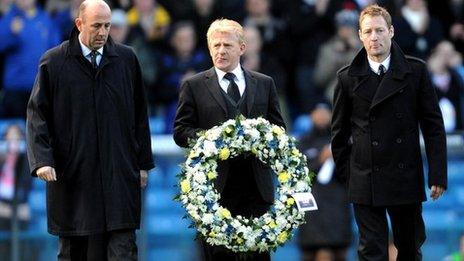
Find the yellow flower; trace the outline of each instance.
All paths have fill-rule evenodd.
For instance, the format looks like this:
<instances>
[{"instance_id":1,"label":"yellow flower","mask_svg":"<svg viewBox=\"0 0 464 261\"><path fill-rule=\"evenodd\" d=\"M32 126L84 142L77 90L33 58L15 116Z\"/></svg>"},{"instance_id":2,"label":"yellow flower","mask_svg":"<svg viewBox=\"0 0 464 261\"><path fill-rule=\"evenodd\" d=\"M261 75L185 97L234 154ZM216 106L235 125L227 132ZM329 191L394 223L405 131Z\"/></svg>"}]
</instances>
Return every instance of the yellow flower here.
<instances>
[{"instance_id":1,"label":"yellow flower","mask_svg":"<svg viewBox=\"0 0 464 261\"><path fill-rule=\"evenodd\" d=\"M228 159L229 155L230 157L230 153L229 149L225 148L221 149L219 153L219 157L221 160L225 160Z\"/></svg>"},{"instance_id":2,"label":"yellow flower","mask_svg":"<svg viewBox=\"0 0 464 261\"><path fill-rule=\"evenodd\" d=\"M196 150L192 149L189 154L189 158L193 158L197 156L197 154Z\"/></svg>"},{"instance_id":3,"label":"yellow flower","mask_svg":"<svg viewBox=\"0 0 464 261\"><path fill-rule=\"evenodd\" d=\"M213 231L211 231L208 236L213 238L217 236L215 232Z\"/></svg>"},{"instance_id":4,"label":"yellow flower","mask_svg":"<svg viewBox=\"0 0 464 261\"><path fill-rule=\"evenodd\" d=\"M183 180L183 182L182 180L180 184L181 186L181 190L184 194L185 193L189 192L191 188L190 189L190 184L188 180Z\"/></svg>"},{"instance_id":5,"label":"yellow flower","mask_svg":"<svg viewBox=\"0 0 464 261\"><path fill-rule=\"evenodd\" d=\"M217 177L217 173L211 171L207 173L207 176L209 180L212 180L216 178Z\"/></svg>"},{"instance_id":6,"label":"yellow flower","mask_svg":"<svg viewBox=\"0 0 464 261\"><path fill-rule=\"evenodd\" d=\"M231 214L229 210L225 208L221 208L219 211L219 214L221 218L223 218L227 219L231 218Z\"/></svg>"},{"instance_id":7,"label":"yellow flower","mask_svg":"<svg viewBox=\"0 0 464 261\"><path fill-rule=\"evenodd\" d=\"M281 232L277 237L277 240L279 243L283 243L287 240L288 236L287 232L285 231Z\"/></svg>"},{"instance_id":8,"label":"yellow flower","mask_svg":"<svg viewBox=\"0 0 464 261\"><path fill-rule=\"evenodd\" d=\"M234 131L234 128L230 125L228 126L227 126L225 130L226 134L229 134Z\"/></svg>"},{"instance_id":9,"label":"yellow flower","mask_svg":"<svg viewBox=\"0 0 464 261\"><path fill-rule=\"evenodd\" d=\"M256 147L252 147L251 152L256 155L258 151L257 151Z\"/></svg>"},{"instance_id":10,"label":"yellow flower","mask_svg":"<svg viewBox=\"0 0 464 261\"><path fill-rule=\"evenodd\" d=\"M245 241L243 239L239 237L238 239L237 237L237 243L240 244L241 244Z\"/></svg>"},{"instance_id":11,"label":"yellow flower","mask_svg":"<svg viewBox=\"0 0 464 261\"><path fill-rule=\"evenodd\" d=\"M282 135L284 132L282 128L277 126L273 126L272 128L272 132L278 136Z\"/></svg>"},{"instance_id":12,"label":"yellow flower","mask_svg":"<svg viewBox=\"0 0 464 261\"><path fill-rule=\"evenodd\" d=\"M275 222L274 221L273 219L268 225L271 229L275 228L277 226Z\"/></svg>"},{"instance_id":13,"label":"yellow flower","mask_svg":"<svg viewBox=\"0 0 464 261\"><path fill-rule=\"evenodd\" d=\"M299 156L300 153L298 149L294 148L292 151L292 155L295 156Z\"/></svg>"},{"instance_id":14,"label":"yellow flower","mask_svg":"<svg viewBox=\"0 0 464 261\"><path fill-rule=\"evenodd\" d=\"M294 204L295 202L296 201L292 198L288 198L286 202L287 205L290 206Z\"/></svg>"},{"instance_id":15,"label":"yellow flower","mask_svg":"<svg viewBox=\"0 0 464 261\"><path fill-rule=\"evenodd\" d=\"M278 178L278 179L280 183L284 183L288 181L290 177L290 175L285 171L283 171L279 173Z\"/></svg>"}]
</instances>

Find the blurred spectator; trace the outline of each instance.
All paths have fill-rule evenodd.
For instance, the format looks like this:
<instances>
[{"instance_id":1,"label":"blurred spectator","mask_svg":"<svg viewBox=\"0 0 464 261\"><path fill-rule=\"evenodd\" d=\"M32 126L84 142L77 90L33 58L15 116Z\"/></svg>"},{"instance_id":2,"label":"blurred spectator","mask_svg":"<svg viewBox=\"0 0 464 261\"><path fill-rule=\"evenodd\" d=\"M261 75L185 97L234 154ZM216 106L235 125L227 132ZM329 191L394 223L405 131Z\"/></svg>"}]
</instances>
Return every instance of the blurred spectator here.
<instances>
[{"instance_id":1,"label":"blurred spectator","mask_svg":"<svg viewBox=\"0 0 464 261\"><path fill-rule=\"evenodd\" d=\"M333 34L333 18L337 7L333 1L325 0L316 0L312 1L300 0L288 1L286 13L286 20L289 27L290 39L292 46L289 50L285 50L291 59L291 63L284 64L285 67L295 67L295 74L294 78L295 82L297 102L298 107L294 108L300 113L309 111L308 108L312 106L307 102L319 99L321 95L321 90L316 88L313 80L315 61L318 54L320 45L328 40Z\"/></svg>"},{"instance_id":2,"label":"blurred spectator","mask_svg":"<svg viewBox=\"0 0 464 261\"><path fill-rule=\"evenodd\" d=\"M134 48L140 63L142 70L142 75L147 92L147 96L149 104L150 114L154 114L154 105L156 101L157 94L155 90L155 86L159 76L159 65L160 53L164 46L164 42L171 20L169 13L163 7L153 0L134 0L134 7L127 12L127 21L130 27L128 37L127 35L126 43Z\"/></svg>"},{"instance_id":3,"label":"blurred spectator","mask_svg":"<svg viewBox=\"0 0 464 261\"><path fill-rule=\"evenodd\" d=\"M6 130L4 138L6 142L5 153L0 156L1 167L0 170L0 231L12 231L14 222L12 218L15 212L18 222L18 230L27 230L30 218L30 212L28 204L28 199L31 182L27 160L24 151L24 136L21 128L17 125L10 125ZM35 254L27 245L21 244L22 248L20 252L21 260L35 260L34 256ZM10 242L4 243L0 243L0 256L6 260L12 260L8 257L10 256L11 246Z\"/></svg>"},{"instance_id":4,"label":"blurred spectator","mask_svg":"<svg viewBox=\"0 0 464 261\"><path fill-rule=\"evenodd\" d=\"M277 61L284 63L289 60L288 50L290 49L287 34L286 36L287 28L286 23L282 20L274 16L271 12L271 0L246 0L245 5L247 14L243 22L243 26L252 26L257 28L261 34L262 44L262 52L269 56L279 60Z\"/></svg>"},{"instance_id":5,"label":"blurred spectator","mask_svg":"<svg viewBox=\"0 0 464 261\"><path fill-rule=\"evenodd\" d=\"M198 46L205 49L209 48L207 46L206 34L210 24L217 18L217 10L215 9L216 5L215 6L216 0L193 0L194 8L192 16L192 20L195 25L198 41Z\"/></svg>"},{"instance_id":6,"label":"blurred spectator","mask_svg":"<svg viewBox=\"0 0 464 261\"><path fill-rule=\"evenodd\" d=\"M14 0L0 0L0 18L4 15L9 11Z\"/></svg>"},{"instance_id":7,"label":"blurred spectator","mask_svg":"<svg viewBox=\"0 0 464 261\"><path fill-rule=\"evenodd\" d=\"M393 22L395 31L395 40L404 52L405 54L414 56L423 59L427 59L431 51L444 37L443 30L439 21L434 17L430 15L427 6L427 2L423 0L406 0L404 5L401 9L401 16L393 18Z\"/></svg>"},{"instance_id":8,"label":"blurred spectator","mask_svg":"<svg viewBox=\"0 0 464 261\"><path fill-rule=\"evenodd\" d=\"M452 0L451 3L451 9L453 13L453 22L449 28L449 31L450 37L458 51L462 54L464 53L464 0Z\"/></svg>"},{"instance_id":9,"label":"blurred spectator","mask_svg":"<svg viewBox=\"0 0 464 261\"><path fill-rule=\"evenodd\" d=\"M320 103L315 106L310 115L314 125L312 130L300 139L299 149L305 154L308 160L309 168L317 173L317 177L313 182L312 192L318 204L318 210L306 213L306 223L300 226L298 236L298 244L302 253L302 260L306 261L331 260L346 260L347 250L352 241L351 217L345 185L332 177L334 169L334 164L330 147L330 131L331 111L329 107L326 103Z\"/></svg>"},{"instance_id":10,"label":"blurred spectator","mask_svg":"<svg viewBox=\"0 0 464 261\"><path fill-rule=\"evenodd\" d=\"M459 52L462 53L464 52L464 0L442 0L440 1L428 1L428 5L429 9L431 15L436 17L442 25L445 34L447 39L451 40Z\"/></svg>"},{"instance_id":11,"label":"blurred spectator","mask_svg":"<svg viewBox=\"0 0 464 261\"><path fill-rule=\"evenodd\" d=\"M327 42L321 46L316 63L314 77L314 81L317 86L324 89L326 100L331 100L336 82L336 72L344 66L349 64L361 47L361 43L358 37L358 17L359 15L357 11L345 9L336 14L335 18L337 30L335 35Z\"/></svg>"},{"instance_id":12,"label":"blurred spectator","mask_svg":"<svg viewBox=\"0 0 464 261\"><path fill-rule=\"evenodd\" d=\"M124 11L120 9L113 9L112 11L111 22L110 35L113 40L118 43L122 43L122 44L126 43L126 40L129 28L128 27L127 19L125 11Z\"/></svg>"},{"instance_id":13,"label":"blurred spectator","mask_svg":"<svg viewBox=\"0 0 464 261\"><path fill-rule=\"evenodd\" d=\"M178 94L181 82L186 78L190 77L199 72L205 70L211 66L209 57L205 51L200 49L195 49L197 40L194 25L189 22L180 21L173 26L170 38L170 45L172 49L172 53L163 55L161 61L161 75L163 75L157 88L156 94L159 104L165 105L164 117L166 129L164 133L172 133L178 98Z\"/></svg>"},{"instance_id":14,"label":"blurred spectator","mask_svg":"<svg viewBox=\"0 0 464 261\"><path fill-rule=\"evenodd\" d=\"M464 89L463 81L459 75L454 69L456 57L460 56L456 51L451 43L447 41L443 41L435 48L428 61L428 67L431 73L431 77L433 85L436 89L437 94L445 125L445 129L447 132L451 132L455 130L463 130L463 116L462 112Z\"/></svg>"},{"instance_id":15,"label":"blurred spectator","mask_svg":"<svg viewBox=\"0 0 464 261\"><path fill-rule=\"evenodd\" d=\"M163 40L165 36L168 31L169 25L171 21L171 17L164 7L160 5L154 0L134 0L134 7L129 10L127 14L128 23L132 27L138 27L142 30L145 37L147 41L154 43L158 42Z\"/></svg>"},{"instance_id":16,"label":"blurred spectator","mask_svg":"<svg viewBox=\"0 0 464 261\"><path fill-rule=\"evenodd\" d=\"M262 52L262 42L261 35L257 28L253 26L245 26L243 29L247 47L245 52L242 56L242 64L245 69L256 71L271 76L275 83L277 89L282 116L288 127L291 126L291 122L287 106L287 96L286 98L287 78L286 73L276 59L266 53Z\"/></svg>"},{"instance_id":17,"label":"blurred spectator","mask_svg":"<svg viewBox=\"0 0 464 261\"><path fill-rule=\"evenodd\" d=\"M62 4L58 6L53 7L51 11L53 20L55 24L59 29L61 34L61 41L69 39L70 34L74 25L74 21L77 17L78 13L78 9L83 0L71 0L69 1L58 1L62 3Z\"/></svg>"},{"instance_id":18,"label":"blurred spectator","mask_svg":"<svg viewBox=\"0 0 464 261\"><path fill-rule=\"evenodd\" d=\"M43 53L50 48L59 43L59 34L54 27L48 14L36 6L35 0L16 0L16 2L5 16L0 19L0 52L5 55L5 69L3 75L3 99L2 104L3 116L11 118L26 117L26 107L37 71L37 66L40 58Z\"/></svg>"}]
</instances>

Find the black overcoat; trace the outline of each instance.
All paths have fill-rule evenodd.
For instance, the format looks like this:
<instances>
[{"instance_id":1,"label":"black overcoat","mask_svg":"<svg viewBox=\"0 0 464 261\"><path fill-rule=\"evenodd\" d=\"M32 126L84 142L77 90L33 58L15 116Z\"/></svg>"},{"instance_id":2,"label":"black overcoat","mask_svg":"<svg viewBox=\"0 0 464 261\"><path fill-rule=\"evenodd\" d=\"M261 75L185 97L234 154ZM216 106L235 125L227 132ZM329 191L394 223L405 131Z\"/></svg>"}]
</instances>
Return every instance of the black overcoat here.
<instances>
[{"instance_id":1,"label":"black overcoat","mask_svg":"<svg viewBox=\"0 0 464 261\"><path fill-rule=\"evenodd\" d=\"M347 181L349 200L354 203L378 206L414 203L426 201L423 167L419 137L419 129L423 134L428 164L428 186L436 185L447 186L447 167L446 138L441 114L436 95L430 81L425 63L418 59L405 56L396 43L392 42L390 67L379 86L372 76L365 49L361 50L350 65L340 70L334 96L334 106L332 124L332 150L336 165L336 175Z\"/></svg>"},{"instance_id":2,"label":"black overcoat","mask_svg":"<svg viewBox=\"0 0 464 261\"><path fill-rule=\"evenodd\" d=\"M56 168L57 182L47 182L47 200L48 232L59 236L86 235L117 229L139 229L141 204L140 169L148 170L154 167L152 155L145 94L138 60L130 47L114 43L111 39L105 44L102 59L97 70L93 69L90 62L83 56L78 39L78 33L75 28L69 40L46 52L40 60L38 73L29 102L27 112L27 138L29 162L32 175L36 177L36 170L44 165Z\"/></svg>"}]
</instances>

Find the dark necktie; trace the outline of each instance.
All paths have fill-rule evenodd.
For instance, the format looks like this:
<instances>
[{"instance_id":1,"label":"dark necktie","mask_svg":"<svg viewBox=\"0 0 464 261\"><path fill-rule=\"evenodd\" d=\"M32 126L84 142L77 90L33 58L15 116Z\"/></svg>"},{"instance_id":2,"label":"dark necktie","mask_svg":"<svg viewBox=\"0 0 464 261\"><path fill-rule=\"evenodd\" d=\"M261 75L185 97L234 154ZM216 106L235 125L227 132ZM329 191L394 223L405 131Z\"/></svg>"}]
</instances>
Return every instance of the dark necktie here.
<instances>
[{"instance_id":1,"label":"dark necktie","mask_svg":"<svg viewBox=\"0 0 464 261\"><path fill-rule=\"evenodd\" d=\"M385 67L381 64L379 67L379 75L382 79L384 75L385 75L386 71Z\"/></svg>"},{"instance_id":2,"label":"dark necktie","mask_svg":"<svg viewBox=\"0 0 464 261\"><path fill-rule=\"evenodd\" d=\"M91 61L92 65L95 70L98 66L96 59L98 55L98 52L94 50L90 53Z\"/></svg>"},{"instance_id":3,"label":"dark necktie","mask_svg":"<svg viewBox=\"0 0 464 261\"><path fill-rule=\"evenodd\" d=\"M227 94L236 102L238 102L240 99L240 93L237 85L234 80L235 76L233 73L226 73L224 77L225 79L229 80L229 84L227 90Z\"/></svg>"}]
</instances>

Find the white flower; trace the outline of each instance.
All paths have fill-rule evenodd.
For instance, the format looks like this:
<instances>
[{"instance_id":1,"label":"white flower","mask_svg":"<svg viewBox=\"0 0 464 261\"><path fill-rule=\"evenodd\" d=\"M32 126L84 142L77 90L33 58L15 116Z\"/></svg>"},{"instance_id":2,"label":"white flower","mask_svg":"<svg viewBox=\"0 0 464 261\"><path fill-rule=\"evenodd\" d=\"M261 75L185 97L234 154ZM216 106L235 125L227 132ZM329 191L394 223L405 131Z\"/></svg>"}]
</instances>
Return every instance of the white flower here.
<instances>
[{"instance_id":1,"label":"white flower","mask_svg":"<svg viewBox=\"0 0 464 261\"><path fill-rule=\"evenodd\" d=\"M203 222L207 225L211 224L212 222L213 224L214 219L214 215L209 213L207 214L205 214L202 219Z\"/></svg>"}]
</instances>

